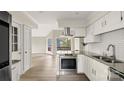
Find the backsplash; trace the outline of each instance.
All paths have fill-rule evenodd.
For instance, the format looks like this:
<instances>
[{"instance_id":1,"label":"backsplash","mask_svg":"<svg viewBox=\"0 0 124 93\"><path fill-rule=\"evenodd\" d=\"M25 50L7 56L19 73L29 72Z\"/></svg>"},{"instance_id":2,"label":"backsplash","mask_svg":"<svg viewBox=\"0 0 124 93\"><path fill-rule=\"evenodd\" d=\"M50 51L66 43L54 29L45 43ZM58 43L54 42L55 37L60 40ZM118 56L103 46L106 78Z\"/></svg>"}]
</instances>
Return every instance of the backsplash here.
<instances>
[{"instance_id":1,"label":"backsplash","mask_svg":"<svg viewBox=\"0 0 124 93\"><path fill-rule=\"evenodd\" d=\"M85 51L86 50L90 52L96 53L102 55L104 50L105 52L106 50L108 45L111 44L115 45L116 49L116 58L120 60L124 61L124 29L119 29L121 30L117 30L112 32L106 33L101 35L102 39L102 42L98 43L93 43L89 44L85 47Z\"/></svg>"}]
</instances>

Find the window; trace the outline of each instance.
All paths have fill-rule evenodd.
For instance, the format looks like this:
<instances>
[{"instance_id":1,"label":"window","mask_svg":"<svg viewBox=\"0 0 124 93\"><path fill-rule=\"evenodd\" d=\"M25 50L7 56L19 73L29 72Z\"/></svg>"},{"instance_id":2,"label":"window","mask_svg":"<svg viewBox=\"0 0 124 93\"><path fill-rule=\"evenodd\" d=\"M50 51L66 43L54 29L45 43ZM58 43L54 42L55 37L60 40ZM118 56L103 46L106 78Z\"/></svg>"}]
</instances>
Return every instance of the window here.
<instances>
[{"instance_id":1,"label":"window","mask_svg":"<svg viewBox=\"0 0 124 93\"><path fill-rule=\"evenodd\" d=\"M57 50L71 50L71 39L65 38L57 38Z\"/></svg>"},{"instance_id":2,"label":"window","mask_svg":"<svg viewBox=\"0 0 124 93\"><path fill-rule=\"evenodd\" d=\"M16 27L12 27L12 51L18 51L18 28Z\"/></svg>"},{"instance_id":3,"label":"window","mask_svg":"<svg viewBox=\"0 0 124 93\"><path fill-rule=\"evenodd\" d=\"M50 39L48 39L48 51L51 51L52 49L52 40Z\"/></svg>"}]
</instances>

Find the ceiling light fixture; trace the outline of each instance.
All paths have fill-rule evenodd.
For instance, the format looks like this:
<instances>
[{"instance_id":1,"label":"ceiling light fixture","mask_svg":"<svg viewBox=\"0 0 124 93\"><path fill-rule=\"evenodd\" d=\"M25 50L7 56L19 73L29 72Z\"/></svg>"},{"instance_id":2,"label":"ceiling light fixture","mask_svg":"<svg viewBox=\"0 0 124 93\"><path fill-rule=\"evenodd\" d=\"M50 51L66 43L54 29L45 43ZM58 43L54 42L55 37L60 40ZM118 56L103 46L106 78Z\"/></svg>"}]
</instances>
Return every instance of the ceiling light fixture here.
<instances>
[{"instance_id":1,"label":"ceiling light fixture","mask_svg":"<svg viewBox=\"0 0 124 93\"><path fill-rule=\"evenodd\" d=\"M79 15L79 12L75 12L76 15Z\"/></svg>"},{"instance_id":2,"label":"ceiling light fixture","mask_svg":"<svg viewBox=\"0 0 124 93\"><path fill-rule=\"evenodd\" d=\"M39 13L44 13L44 11L39 11Z\"/></svg>"}]
</instances>

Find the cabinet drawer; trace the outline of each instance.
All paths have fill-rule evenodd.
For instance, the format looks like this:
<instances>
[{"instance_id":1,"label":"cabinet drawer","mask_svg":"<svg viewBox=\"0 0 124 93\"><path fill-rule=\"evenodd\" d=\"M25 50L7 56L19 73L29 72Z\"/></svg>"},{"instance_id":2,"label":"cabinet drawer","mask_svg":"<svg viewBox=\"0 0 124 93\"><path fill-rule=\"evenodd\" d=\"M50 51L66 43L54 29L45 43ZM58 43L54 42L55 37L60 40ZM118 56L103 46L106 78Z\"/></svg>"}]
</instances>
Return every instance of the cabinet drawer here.
<instances>
[{"instance_id":1,"label":"cabinet drawer","mask_svg":"<svg viewBox=\"0 0 124 93\"><path fill-rule=\"evenodd\" d=\"M15 63L17 64L13 64L11 68L12 76L12 81L16 81L19 80L20 75L19 72L19 63Z\"/></svg>"}]
</instances>

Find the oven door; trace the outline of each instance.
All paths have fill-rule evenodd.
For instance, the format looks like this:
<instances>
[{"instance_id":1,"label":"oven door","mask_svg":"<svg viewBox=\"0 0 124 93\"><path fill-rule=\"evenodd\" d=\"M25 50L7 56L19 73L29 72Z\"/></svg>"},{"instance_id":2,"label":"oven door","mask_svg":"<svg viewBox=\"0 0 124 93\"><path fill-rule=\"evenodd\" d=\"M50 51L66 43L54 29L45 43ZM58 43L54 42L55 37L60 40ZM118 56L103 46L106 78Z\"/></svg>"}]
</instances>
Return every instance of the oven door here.
<instances>
[{"instance_id":1,"label":"oven door","mask_svg":"<svg viewBox=\"0 0 124 93\"><path fill-rule=\"evenodd\" d=\"M110 68L109 75L109 80L112 81L124 81L124 74L123 74L120 72L112 68Z\"/></svg>"},{"instance_id":2,"label":"oven door","mask_svg":"<svg viewBox=\"0 0 124 93\"><path fill-rule=\"evenodd\" d=\"M61 58L61 62L60 60L61 63L60 64L61 70L76 70L77 69L76 58Z\"/></svg>"}]
</instances>

